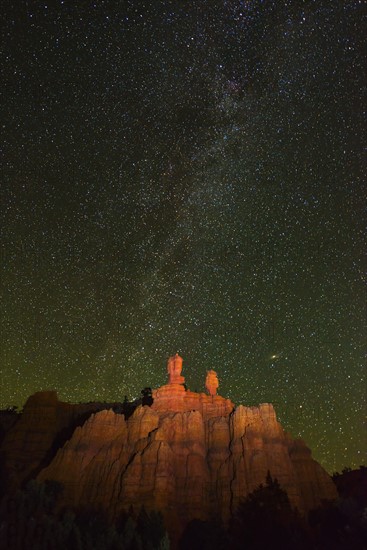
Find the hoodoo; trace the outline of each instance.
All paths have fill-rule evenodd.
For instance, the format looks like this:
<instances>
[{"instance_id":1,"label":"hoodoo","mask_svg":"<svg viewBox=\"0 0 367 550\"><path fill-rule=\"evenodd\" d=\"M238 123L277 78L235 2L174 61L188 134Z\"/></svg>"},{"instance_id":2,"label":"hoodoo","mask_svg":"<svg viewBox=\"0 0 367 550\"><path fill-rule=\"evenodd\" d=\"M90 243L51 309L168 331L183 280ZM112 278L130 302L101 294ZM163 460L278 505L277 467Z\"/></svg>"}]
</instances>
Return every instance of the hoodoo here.
<instances>
[{"instance_id":1,"label":"hoodoo","mask_svg":"<svg viewBox=\"0 0 367 550\"><path fill-rule=\"evenodd\" d=\"M49 465L40 472L38 480L55 479L64 485L63 499L65 504L81 508L90 506L103 507L115 518L131 507L138 510L143 504L147 510L158 510L162 512L171 537L176 540L190 520L195 518L203 520L220 517L227 521L242 499L265 481L268 470L288 494L291 502L302 514L317 506L323 501L336 498L336 489L329 475L311 456L311 452L302 440L294 440L283 429L277 420L273 405L265 403L257 407L235 406L231 401L217 395L218 379L215 371L209 371L206 380L206 388L209 394L186 391L182 374L182 358L177 354L168 360L168 384L152 391L153 406L139 406L128 420L111 410L104 410L91 415L84 425L77 428Z\"/></svg>"}]
</instances>

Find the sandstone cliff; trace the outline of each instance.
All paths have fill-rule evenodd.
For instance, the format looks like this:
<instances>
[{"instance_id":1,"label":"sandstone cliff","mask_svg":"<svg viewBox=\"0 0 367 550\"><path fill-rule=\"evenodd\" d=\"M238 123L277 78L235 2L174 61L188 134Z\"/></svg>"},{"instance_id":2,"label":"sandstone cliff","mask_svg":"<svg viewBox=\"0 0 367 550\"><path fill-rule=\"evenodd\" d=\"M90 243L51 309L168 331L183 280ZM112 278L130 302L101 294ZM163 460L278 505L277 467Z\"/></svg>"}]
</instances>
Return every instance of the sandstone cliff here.
<instances>
[{"instance_id":1,"label":"sandstone cliff","mask_svg":"<svg viewBox=\"0 0 367 550\"><path fill-rule=\"evenodd\" d=\"M292 439L277 421L273 405L263 404L258 407L234 407L233 403L217 395L198 394L188 391L180 384L172 383L153 391L153 407L139 406L128 420L108 409L92 415L83 426L77 428L70 439L47 467L40 472L38 480L55 479L64 484L64 504L79 507L101 506L108 510L113 518L133 506L137 511L143 505L148 509L162 510L169 532L176 537L192 518L206 519L220 516L226 520L242 498L265 481L268 470L287 492L292 502L302 513L315 507L324 499L336 499L336 490L331 478L312 458L310 452L302 441Z\"/></svg>"},{"instance_id":2,"label":"sandstone cliff","mask_svg":"<svg viewBox=\"0 0 367 550\"><path fill-rule=\"evenodd\" d=\"M59 446L69 439L77 425L83 423L90 414L106 407L106 404L97 403L71 404L59 401L55 391L36 392L27 400L22 414L18 415L16 421L5 434L1 447L1 458L3 470L3 475L6 479L6 485L8 490L16 489L21 483L34 475L43 466L49 462Z\"/></svg>"}]
</instances>

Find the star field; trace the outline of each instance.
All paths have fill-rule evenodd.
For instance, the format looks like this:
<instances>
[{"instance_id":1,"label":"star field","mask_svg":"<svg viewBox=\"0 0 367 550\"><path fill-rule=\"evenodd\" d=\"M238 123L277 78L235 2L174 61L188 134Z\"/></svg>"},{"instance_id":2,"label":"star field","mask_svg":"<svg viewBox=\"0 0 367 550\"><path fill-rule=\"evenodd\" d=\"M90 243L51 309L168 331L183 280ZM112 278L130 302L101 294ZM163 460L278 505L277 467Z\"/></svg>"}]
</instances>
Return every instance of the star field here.
<instances>
[{"instance_id":1,"label":"star field","mask_svg":"<svg viewBox=\"0 0 367 550\"><path fill-rule=\"evenodd\" d=\"M363 263L364 215L363 111L365 98L362 1L206 1L190 3L176 1L64 2L7 2L3 15L5 40L1 68L3 88L2 121L1 371L0 406L22 405L32 392L55 387L63 400L78 401L134 399L145 385L156 387L166 382L166 358L177 351L185 358L183 373L190 390L204 391L205 370L216 369L220 380L219 393L238 404L273 403L284 428L307 441L318 461L331 472L346 466L359 467L366 460L365 267Z\"/></svg>"}]
</instances>

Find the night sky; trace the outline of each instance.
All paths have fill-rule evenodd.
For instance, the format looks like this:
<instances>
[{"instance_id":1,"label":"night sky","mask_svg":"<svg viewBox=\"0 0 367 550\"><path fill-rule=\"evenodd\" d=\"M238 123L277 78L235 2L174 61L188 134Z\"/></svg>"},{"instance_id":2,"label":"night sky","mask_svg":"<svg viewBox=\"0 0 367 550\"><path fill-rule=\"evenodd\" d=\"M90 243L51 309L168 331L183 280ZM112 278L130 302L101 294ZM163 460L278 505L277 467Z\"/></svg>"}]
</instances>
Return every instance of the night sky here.
<instances>
[{"instance_id":1,"label":"night sky","mask_svg":"<svg viewBox=\"0 0 367 550\"><path fill-rule=\"evenodd\" d=\"M220 379L219 393L238 404L273 403L284 428L307 441L316 459L331 472L366 463L365 289L363 255L364 223L363 109L364 105L363 1L284 1L238 0L89 2L6 0L3 12L2 100L1 293L1 367L0 406L23 405L28 395L43 389L57 389L62 401L111 401L137 398L144 386L158 387L166 382L166 358L177 351L185 358L183 374L190 390L203 392L206 370L215 369Z\"/></svg>"}]
</instances>

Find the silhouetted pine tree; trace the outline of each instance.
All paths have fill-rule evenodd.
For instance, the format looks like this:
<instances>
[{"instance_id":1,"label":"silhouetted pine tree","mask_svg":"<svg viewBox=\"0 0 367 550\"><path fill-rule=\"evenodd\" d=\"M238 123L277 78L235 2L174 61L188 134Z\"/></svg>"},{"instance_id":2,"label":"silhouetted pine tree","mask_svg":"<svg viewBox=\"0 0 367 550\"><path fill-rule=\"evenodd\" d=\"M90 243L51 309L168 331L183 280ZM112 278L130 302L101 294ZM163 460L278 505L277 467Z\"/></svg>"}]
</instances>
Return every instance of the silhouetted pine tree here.
<instances>
[{"instance_id":1,"label":"silhouetted pine tree","mask_svg":"<svg viewBox=\"0 0 367 550\"><path fill-rule=\"evenodd\" d=\"M231 541L230 546L234 550L246 548L253 550L261 550L269 548L287 550L305 550L310 548L308 536L299 516L292 508L287 494L280 486L277 479L273 479L268 471L265 486L261 485L240 504L232 520L229 531Z\"/></svg>"}]
</instances>

